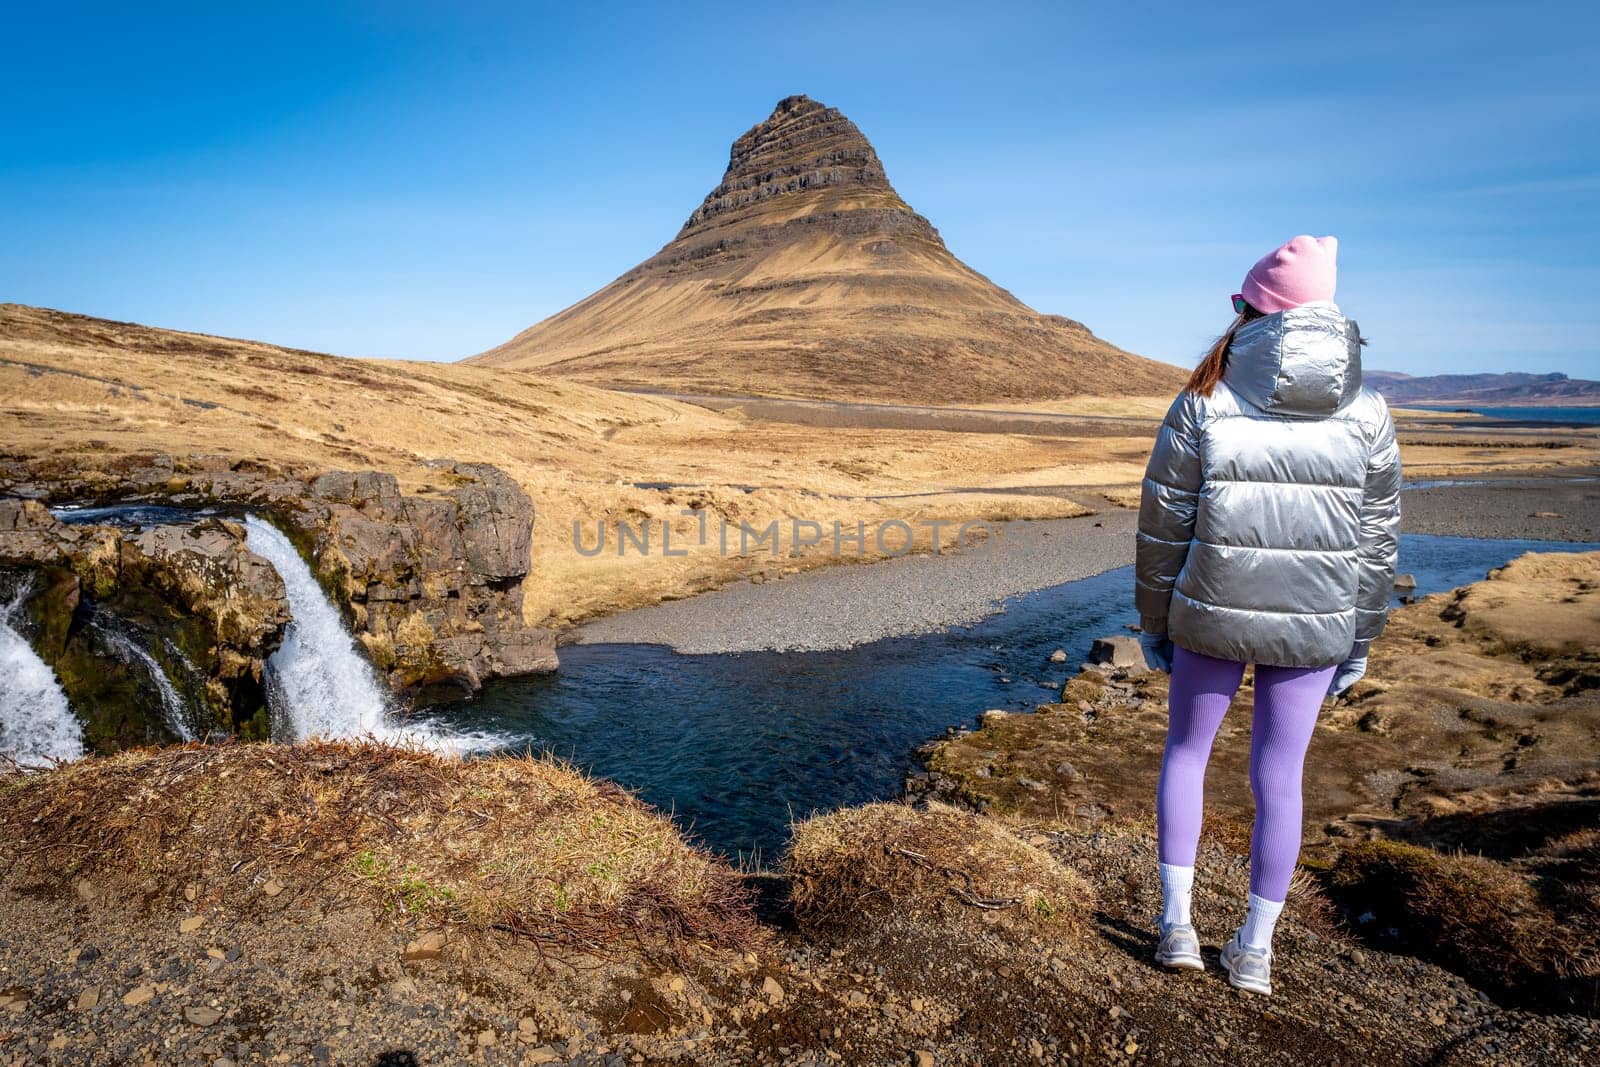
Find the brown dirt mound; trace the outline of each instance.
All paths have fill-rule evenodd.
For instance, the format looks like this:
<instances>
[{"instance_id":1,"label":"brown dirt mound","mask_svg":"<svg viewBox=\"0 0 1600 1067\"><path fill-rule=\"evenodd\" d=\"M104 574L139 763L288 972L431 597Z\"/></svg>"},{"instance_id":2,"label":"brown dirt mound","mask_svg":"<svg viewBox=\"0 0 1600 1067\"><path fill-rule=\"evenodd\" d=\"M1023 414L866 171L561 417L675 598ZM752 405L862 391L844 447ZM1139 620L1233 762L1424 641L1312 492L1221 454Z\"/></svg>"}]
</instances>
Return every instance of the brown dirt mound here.
<instances>
[{"instance_id":1,"label":"brown dirt mound","mask_svg":"<svg viewBox=\"0 0 1600 1067\"><path fill-rule=\"evenodd\" d=\"M795 916L805 925L847 927L889 910L906 917L994 916L1011 925L1037 929L1075 926L1089 913L1093 898L1087 883L1044 851L1014 836L997 820L937 804L921 810L897 803L877 803L812 818L795 825L787 863Z\"/></svg>"},{"instance_id":2,"label":"brown dirt mound","mask_svg":"<svg viewBox=\"0 0 1600 1067\"><path fill-rule=\"evenodd\" d=\"M1554 995L1581 1010L1593 1011L1600 998L1600 902L1593 879L1600 866L1600 834L1584 831L1548 845L1531 863L1514 864L1478 855L1443 852L1402 842L1377 840L1354 843L1343 848L1326 876L1331 891L1351 916L1357 916L1356 929L1367 928L1404 949L1433 960L1488 987L1525 999Z\"/></svg>"},{"instance_id":3,"label":"brown dirt mound","mask_svg":"<svg viewBox=\"0 0 1600 1067\"><path fill-rule=\"evenodd\" d=\"M758 938L749 900L736 872L685 840L670 819L611 783L592 780L556 762L506 757L463 762L380 744L328 742L299 745L235 744L134 750L41 773L0 778L0 855L9 856L0 883L29 892L93 891L113 885L152 908L202 890L241 912L287 891L378 901L389 913L472 930L498 930L542 942L586 946L629 935L643 944L673 946L696 940L744 947Z\"/></svg>"},{"instance_id":4,"label":"brown dirt mound","mask_svg":"<svg viewBox=\"0 0 1600 1067\"><path fill-rule=\"evenodd\" d=\"M1488 580L1457 591L1456 601L1443 616L1492 646L1529 658L1565 654L1593 657L1600 644L1600 552L1579 553L1528 553L1489 573Z\"/></svg>"}]
</instances>

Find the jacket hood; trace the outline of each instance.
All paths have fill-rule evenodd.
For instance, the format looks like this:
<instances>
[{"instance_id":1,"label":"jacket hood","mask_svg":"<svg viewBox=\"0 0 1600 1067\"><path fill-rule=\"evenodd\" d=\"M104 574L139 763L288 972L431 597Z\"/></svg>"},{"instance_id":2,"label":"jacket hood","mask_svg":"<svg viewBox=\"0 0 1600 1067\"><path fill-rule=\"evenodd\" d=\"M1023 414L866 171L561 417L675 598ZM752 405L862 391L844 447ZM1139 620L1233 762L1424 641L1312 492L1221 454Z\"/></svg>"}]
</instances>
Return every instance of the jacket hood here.
<instances>
[{"instance_id":1,"label":"jacket hood","mask_svg":"<svg viewBox=\"0 0 1600 1067\"><path fill-rule=\"evenodd\" d=\"M1317 301L1255 319L1238 329L1229 350L1222 380L1244 398L1267 413L1303 418L1326 417L1355 400L1362 388L1359 328L1332 301Z\"/></svg>"}]
</instances>

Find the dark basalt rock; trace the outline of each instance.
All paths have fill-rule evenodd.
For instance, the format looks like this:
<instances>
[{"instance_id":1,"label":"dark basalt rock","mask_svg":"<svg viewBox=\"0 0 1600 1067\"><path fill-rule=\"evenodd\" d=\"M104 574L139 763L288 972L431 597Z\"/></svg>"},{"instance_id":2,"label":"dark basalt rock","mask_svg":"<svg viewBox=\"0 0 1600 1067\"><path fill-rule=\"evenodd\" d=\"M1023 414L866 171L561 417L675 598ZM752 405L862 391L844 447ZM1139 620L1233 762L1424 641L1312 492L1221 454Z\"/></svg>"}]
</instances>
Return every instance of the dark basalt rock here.
<instances>
[{"instance_id":1,"label":"dark basalt rock","mask_svg":"<svg viewBox=\"0 0 1600 1067\"><path fill-rule=\"evenodd\" d=\"M472 694L488 679L553 670L557 664L553 635L522 622L523 585L528 573L533 504L513 479L490 465L438 461L439 487L403 494L394 475L373 471L301 472L230 463L221 457L121 456L105 466L80 470L46 462L0 472L0 527L0 567L33 584L31 640L60 676L75 707L91 721L91 742L100 750L171 738L117 670L87 636L89 610L107 613L139 633L175 681L185 676L169 646L202 675L194 695L216 728L251 736L266 734L263 663L280 642L288 614L281 581L271 566L248 552L240 519L247 510L268 518L291 536L391 687L424 703ZM49 512L46 502L153 502L180 507L221 507L232 517L139 528L63 524Z\"/></svg>"},{"instance_id":2,"label":"dark basalt rock","mask_svg":"<svg viewBox=\"0 0 1600 1067\"><path fill-rule=\"evenodd\" d=\"M395 687L427 700L471 694L490 678L552 670L557 666L553 635L522 625L521 613L534 512L532 502L513 480L491 465L442 462L434 465L453 486L434 495L401 495L394 476L375 472L329 472L313 480L307 496L286 518L310 545L314 571L339 601L350 608L354 630Z\"/></svg>"},{"instance_id":3,"label":"dark basalt rock","mask_svg":"<svg viewBox=\"0 0 1600 1067\"><path fill-rule=\"evenodd\" d=\"M678 240L720 216L785 193L836 186L857 186L892 192L883 164L860 129L837 109L827 107L802 94L781 99L770 116L738 138L731 147L729 163L721 183L711 191L679 231Z\"/></svg>"},{"instance_id":4,"label":"dark basalt rock","mask_svg":"<svg viewBox=\"0 0 1600 1067\"><path fill-rule=\"evenodd\" d=\"M289 618L281 580L271 566L248 552L241 524L212 518L192 524L127 530L109 526L68 526L35 501L0 497L0 581L10 588L27 587L26 636L55 673L85 728L86 742L101 754L133 745L176 740L143 667L125 662L111 642L110 632L122 633L143 647L196 708L199 729L265 738L267 731L264 661L278 645Z\"/></svg>"}]
</instances>

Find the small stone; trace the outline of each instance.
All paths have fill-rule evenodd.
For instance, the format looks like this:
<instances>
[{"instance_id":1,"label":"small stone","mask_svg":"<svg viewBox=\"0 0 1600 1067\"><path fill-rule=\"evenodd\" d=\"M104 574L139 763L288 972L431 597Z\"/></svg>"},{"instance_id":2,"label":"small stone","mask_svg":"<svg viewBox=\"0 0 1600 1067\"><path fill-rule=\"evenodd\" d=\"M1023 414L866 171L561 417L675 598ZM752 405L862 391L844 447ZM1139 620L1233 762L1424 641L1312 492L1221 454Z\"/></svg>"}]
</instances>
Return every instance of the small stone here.
<instances>
[{"instance_id":1,"label":"small stone","mask_svg":"<svg viewBox=\"0 0 1600 1067\"><path fill-rule=\"evenodd\" d=\"M674 976L668 984L669 990L674 993L682 993L686 987L685 979L681 976Z\"/></svg>"},{"instance_id":2,"label":"small stone","mask_svg":"<svg viewBox=\"0 0 1600 1067\"><path fill-rule=\"evenodd\" d=\"M155 997L155 991L153 986L147 984L138 986L131 990L122 997L123 1004L132 1007L140 1006L149 1002Z\"/></svg>"},{"instance_id":3,"label":"small stone","mask_svg":"<svg viewBox=\"0 0 1600 1067\"><path fill-rule=\"evenodd\" d=\"M1008 712L1002 709L990 709L983 712L979 715L979 721L981 725L987 727L995 725L1005 720L1009 716Z\"/></svg>"},{"instance_id":4,"label":"small stone","mask_svg":"<svg viewBox=\"0 0 1600 1067\"><path fill-rule=\"evenodd\" d=\"M207 954L210 959L221 961L226 959L226 952L221 948L217 946L212 946L207 948Z\"/></svg>"},{"instance_id":5,"label":"small stone","mask_svg":"<svg viewBox=\"0 0 1600 1067\"><path fill-rule=\"evenodd\" d=\"M521 1054L521 1063L540 1065L558 1062L567 1058L564 1051L560 1052L552 1045L544 1044L527 1050Z\"/></svg>"},{"instance_id":6,"label":"small stone","mask_svg":"<svg viewBox=\"0 0 1600 1067\"><path fill-rule=\"evenodd\" d=\"M280 883L275 880L269 879L262 887L263 893L269 897L275 897L282 893L285 887Z\"/></svg>"},{"instance_id":7,"label":"small stone","mask_svg":"<svg viewBox=\"0 0 1600 1067\"><path fill-rule=\"evenodd\" d=\"M101 998L101 990L97 987L88 987L81 991L76 1000L75 1005L77 1010L84 1011L97 1007Z\"/></svg>"},{"instance_id":8,"label":"small stone","mask_svg":"<svg viewBox=\"0 0 1600 1067\"><path fill-rule=\"evenodd\" d=\"M403 960L410 962L432 960L440 957L447 943L447 938L443 931L428 931L412 941L407 943L403 952Z\"/></svg>"},{"instance_id":9,"label":"small stone","mask_svg":"<svg viewBox=\"0 0 1600 1067\"><path fill-rule=\"evenodd\" d=\"M198 916L192 916L182 919L179 925L179 933L186 934L194 932L200 929L205 923L204 917Z\"/></svg>"},{"instance_id":10,"label":"small stone","mask_svg":"<svg viewBox=\"0 0 1600 1067\"><path fill-rule=\"evenodd\" d=\"M493 1031L487 1030L482 1030L476 1036L476 1040L479 1047L493 1047L497 1042L497 1036Z\"/></svg>"},{"instance_id":11,"label":"small stone","mask_svg":"<svg viewBox=\"0 0 1600 1067\"><path fill-rule=\"evenodd\" d=\"M1396 574L1393 583L1394 590L1414 590L1417 586L1417 581L1414 575L1407 573Z\"/></svg>"},{"instance_id":12,"label":"small stone","mask_svg":"<svg viewBox=\"0 0 1600 1067\"><path fill-rule=\"evenodd\" d=\"M1365 953L1359 949L1353 949L1348 956L1351 963L1357 966L1365 965L1366 959Z\"/></svg>"},{"instance_id":13,"label":"small stone","mask_svg":"<svg viewBox=\"0 0 1600 1067\"><path fill-rule=\"evenodd\" d=\"M1056 649L1050 654L1049 661L1056 664L1067 662L1068 657L1067 653L1062 649Z\"/></svg>"},{"instance_id":14,"label":"small stone","mask_svg":"<svg viewBox=\"0 0 1600 1067\"><path fill-rule=\"evenodd\" d=\"M67 1035L58 1033L48 1042L47 1047L53 1051L59 1051L66 1048L70 1044L70 1040Z\"/></svg>"},{"instance_id":15,"label":"small stone","mask_svg":"<svg viewBox=\"0 0 1600 1067\"><path fill-rule=\"evenodd\" d=\"M911 1011L919 1013L924 1010L924 1002L922 998L913 996L910 1000L910 1007Z\"/></svg>"},{"instance_id":16,"label":"small stone","mask_svg":"<svg viewBox=\"0 0 1600 1067\"><path fill-rule=\"evenodd\" d=\"M912 1052L911 1056L913 1067L935 1067L936 1062L934 1055L931 1051L923 1050L917 1050Z\"/></svg>"},{"instance_id":17,"label":"small stone","mask_svg":"<svg viewBox=\"0 0 1600 1067\"><path fill-rule=\"evenodd\" d=\"M532 1017L524 1016L519 1019L517 1025L519 1032L526 1034L532 1034L536 1032L536 1022Z\"/></svg>"},{"instance_id":18,"label":"small stone","mask_svg":"<svg viewBox=\"0 0 1600 1067\"><path fill-rule=\"evenodd\" d=\"M771 976L767 976L764 980L762 986L762 992L772 1004L776 1005L784 998L784 991L781 985Z\"/></svg>"},{"instance_id":19,"label":"small stone","mask_svg":"<svg viewBox=\"0 0 1600 1067\"><path fill-rule=\"evenodd\" d=\"M204 1005L185 1006L183 1013L186 1020L192 1024L204 1027L212 1026L222 1018L224 1013L221 1009Z\"/></svg>"},{"instance_id":20,"label":"small stone","mask_svg":"<svg viewBox=\"0 0 1600 1067\"><path fill-rule=\"evenodd\" d=\"M184 896L186 901L192 902L196 900L198 895L198 887L193 884L188 884L184 890Z\"/></svg>"},{"instance_id":21,"label":"small stone","mask_svg":"<svg viewBox=\"0 0 1600 1067\"><path fill-rule=\"evenodd\" d=\"M1129 636L1115 635L1094 639L1088 656L1091 663L1107 665L1117 668L1143 670L1145 665L1142 649L1137 639Z\"/></svg>"}]
</instances>

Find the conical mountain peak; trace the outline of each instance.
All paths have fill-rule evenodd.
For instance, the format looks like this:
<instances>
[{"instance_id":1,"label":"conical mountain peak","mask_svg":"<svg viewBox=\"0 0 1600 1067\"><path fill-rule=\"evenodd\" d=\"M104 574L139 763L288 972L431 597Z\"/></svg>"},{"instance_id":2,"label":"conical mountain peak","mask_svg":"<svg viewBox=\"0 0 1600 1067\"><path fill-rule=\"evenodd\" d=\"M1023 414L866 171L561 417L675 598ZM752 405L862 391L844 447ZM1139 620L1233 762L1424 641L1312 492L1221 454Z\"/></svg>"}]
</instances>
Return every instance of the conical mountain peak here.
<instances>
[{"instance_id":1,"label":"conical mountain peak","mask_svg":"<svg viewBox=\"0 0 1600 1067\"><path fill-rule=\"evenodd\" d=\"M680 231L679 238L728 212L736 212L766 199L800 191L851 187L893 193L882 164L873 148L855 124L838 111L800 94L780 100L769 117L738 138L731 147L729 163L720 185L713 189Z\"/></svg>"},{"instance_id":2,"label":"conical mountain peak","mask_svg":"<svg viewBox=\"0 0 1600 1067\"><path fill-rule=\"evenodd\" d=\"M722 178L666 247L595 294L473 359L491 365L537 369L599 385L685 392L940 403L1171 392L1182 382L1179 369L1135 356L1109 345L1072 320L1037 313L950 254L934 227L897 195L871 142L841 111L799 94L781 99L770 115L734 140Z\"/></svg>"}]
</instances>

